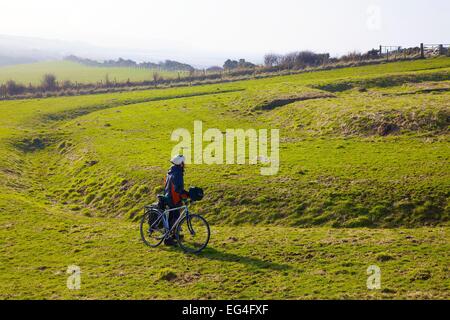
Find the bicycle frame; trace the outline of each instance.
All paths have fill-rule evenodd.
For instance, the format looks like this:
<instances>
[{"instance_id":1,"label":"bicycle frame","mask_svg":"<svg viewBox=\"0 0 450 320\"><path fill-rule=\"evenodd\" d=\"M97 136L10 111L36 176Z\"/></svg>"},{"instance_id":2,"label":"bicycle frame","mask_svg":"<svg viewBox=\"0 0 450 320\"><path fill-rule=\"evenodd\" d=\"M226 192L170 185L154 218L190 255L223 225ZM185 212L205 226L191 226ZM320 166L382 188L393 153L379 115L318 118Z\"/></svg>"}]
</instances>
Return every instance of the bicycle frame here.
<instances>
[{"instance_id":1,"label":"bicycle frame","mask_svg":"<svg viewBox=\"0 0 450 320\"><path fill-rule=\"evenodd\" d=\"M167 209L162 212L158 210L159 214L158 218L156 220L152 225L151 227L158 224L161 220L162 219L164 227L166 231L164 235L163 234L163 238L168 238L169 234L174 231L180 222L184 217L187 217L189 232L190 230L191 234L195 234L195 233L190 224L189 216L189 212L188 205L186 204L184 205L179 207L168 209ZM169 228L168 223L168 214L173 211L177 211L175 210L182 210L179 217L175 222L171 228Z\"/></svg>"}]
</instances>

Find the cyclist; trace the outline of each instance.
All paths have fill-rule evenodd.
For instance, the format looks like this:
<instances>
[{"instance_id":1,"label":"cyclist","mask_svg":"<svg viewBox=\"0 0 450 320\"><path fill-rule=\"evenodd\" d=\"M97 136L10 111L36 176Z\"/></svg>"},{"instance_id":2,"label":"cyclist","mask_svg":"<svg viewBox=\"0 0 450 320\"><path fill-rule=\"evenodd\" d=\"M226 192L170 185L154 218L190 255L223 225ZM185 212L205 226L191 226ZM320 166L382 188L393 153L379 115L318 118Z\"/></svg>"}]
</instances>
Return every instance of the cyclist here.
<instances>
[{"instance_id":1,"label":"cyclist","mask_svg":"<svg viewBox=\"0 0 450 320\"><path fill-rule=\"evenodd\" d=\"M169 170L166 177L164 194L168 202L168 206L171 208L175 208L181 206L183 200L189 198L189 194L184 188L184 179L185 157L182 155L177 155L169 161L173 164ZM180 216L180 210L174 210L169 213L169 227L171 228ZM165 245L175 245L175 238L172 234L172 236L164 241Z\"/></svg>"}]
</instances>

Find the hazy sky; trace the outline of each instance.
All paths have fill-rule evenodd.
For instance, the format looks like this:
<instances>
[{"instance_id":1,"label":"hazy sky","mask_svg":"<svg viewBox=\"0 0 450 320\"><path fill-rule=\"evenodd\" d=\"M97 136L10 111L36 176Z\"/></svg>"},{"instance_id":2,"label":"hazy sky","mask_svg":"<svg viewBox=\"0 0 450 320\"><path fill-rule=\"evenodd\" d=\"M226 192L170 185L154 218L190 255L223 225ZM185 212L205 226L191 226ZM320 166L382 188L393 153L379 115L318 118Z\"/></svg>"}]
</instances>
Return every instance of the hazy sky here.
<instances>
[{"instance_id":1,"label":"hazy sky","mask_svg":"<svg viewBox=\"0 0 450 320\"><path fill-rule=\"evenodd\" d=\"M450 0L343 0L339 1L313 0L307 1L297 0L125 0L0 0L0 34L16 35L85 42L99 46L144 49L164 49L181 52L201 52L223 56L228 54L256 58L267 52L284 53L295 50L309 49L339 54L354 50L367 50L380 44L405 46L426 43L450 43Z\"/></svg>"}]
</instances>

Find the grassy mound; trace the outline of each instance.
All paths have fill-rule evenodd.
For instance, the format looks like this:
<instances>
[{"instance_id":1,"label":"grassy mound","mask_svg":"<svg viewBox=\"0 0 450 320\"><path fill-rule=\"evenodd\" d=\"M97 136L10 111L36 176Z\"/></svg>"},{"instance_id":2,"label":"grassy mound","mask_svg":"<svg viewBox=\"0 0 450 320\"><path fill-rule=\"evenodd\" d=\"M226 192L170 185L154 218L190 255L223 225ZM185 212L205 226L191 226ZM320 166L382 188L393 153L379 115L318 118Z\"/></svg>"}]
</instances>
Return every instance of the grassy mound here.
<instances>
[{"instance_id":1,"label":"grassy mound","mask_svg":"<svg viewBox=\"0 0 450 320\"><path fill-rule=\"evenodd\" d=\"M447 131L450 124L450 108L444 108L440 110L421 110L417 112L405 112L398 110L393 110L373 112L362 112L342 121L341 126L342 132L347 135L353 135L358 134L371 135L376 134L382 136L386 136L392 134L396 134L407 131L412 132L416 131L423 132L438 132Z\"/></svg>"},{"instance_id":2,"label":"grassy mound","mask_svg":"<svg viewBox=\"0 0 450 320\"><path fill-rule=\"evenodd\" d=\"M15 115L14 104L28 116L25 132L19 134L12 146L22 153L33 151L27 158L30 162L32 191L64 207L87 216L99 216L137 218L144 204L154 201L155 194L160 191L174 142L170 142L171 131L177 128L193 129L194 120L203 120L205 128L281 128L281 167L278 175L271 177L259 176L259 166L213 166L214 176L209 165L192 165L187 170L186 183L205 187L207 198L197 209L215 224L272 224L300 226L328 225L338 227L412 226L433 225L448 222L448 177L444 172L448 157L449 100L447 91L401 95L392 94L408 92L417 87L417 81L389 87L372 87L368 90L353 90L332 94L309 86L325 81L342 82L341 74L348 76L348 70L336 70L307 74L220 85L81 97L58 98L21 102L2 102L3 109ZM445 87L448 81L435 81L447 69L448 59L437 59L445 67L418 71L421 86ZM405 68L406 75L385 73L372 75L369 67L362 67L369 74L361 80L367 83L391 78L410 79L415 74ZM422 81L423 73L435 80L430 83ZM353 71L361 78L361 69Z\"/></svg>"},{"instance_id":3,"label":"grassy mound","mask_svg":"<svg viewBox=\"0 0 450 320\"><path fill-rule=\"evenodd\" d=\"M285 299L312 298L448 298L449 205L448 138L449 95L448 80L430 75L448 73L450 59L426 60L319 72L216 85L86 96L0 102L0 236L3 241L0 251L0 298L129 298L152 299L176 298ZM137 223L143 205L148 204L161 189L174 142L169 141L172 131L177 128L193 129L194 120L203 120L204 129L251 128L280 128L280 170L276 176L260 176L260 165L189 165L186 172L186 184L205 187L206 198L192 209L203 214L212 225L212 241L201 256L186 255L175 249L146 250L140 241ZM82 274L82 290L76 291L66 289L67 265L80 265ZM382 269L382 290L366 290L367 267L376 264ZM349 90L330 92L317 88L321 84L339 84L350 80L357 84ZM405 74L402 81L389 86L360 86L375 79L400 77ZM430 78L413 81L426 72Z\"/></svg>"}]
</instances>

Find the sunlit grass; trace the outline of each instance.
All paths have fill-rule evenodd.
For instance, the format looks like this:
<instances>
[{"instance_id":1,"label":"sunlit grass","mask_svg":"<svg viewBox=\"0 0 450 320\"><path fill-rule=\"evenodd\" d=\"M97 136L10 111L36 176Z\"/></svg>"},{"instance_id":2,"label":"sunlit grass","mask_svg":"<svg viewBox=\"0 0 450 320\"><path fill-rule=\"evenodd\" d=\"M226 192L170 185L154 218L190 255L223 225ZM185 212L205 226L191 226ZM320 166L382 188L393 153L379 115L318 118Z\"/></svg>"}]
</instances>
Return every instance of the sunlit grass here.
<instances>
[{"instance_id":1,"label":"sunlit grass","mask_svg":"<svg viewBox=\"0 0 450 320\"><path fill-rule=\"evenodd\" d=\"M299 97L325 92L317 89L316 84L363 79L369 84L374 78L413 77L417 71L432 75L445 73L449 66L449 58L363 67L214 85L86 96L8 101L0 101L0 226L1 249L0 298L184 298L282 299L317 298L448 298L449 207L448 192L450 186L448 126L449 103L448 80L397 83L388 87L373 86L352 88L314 99L279 105L271 110L257 107L292 96ZM213 227L209 249L199 256L184 255L179 249L147 249L140 240L137 222L143 205L154 201L155 194L160 191L174 142L170 141L171 132L178 127L193 130L193 120L202 120L204 128L279 128L281 133L280 172L272 177L260 176L259 166L189 164L186 171L186 184L204 187L206 197L192 208L206 217ZM74 292L66 288L66 269L69 264L80 265L82 272L82 289ZM377 264L382 270L382 290L373 292L366 288L367 268ZM440 91L414 91L438 87Z\"/></svg>"}]
</instances>

